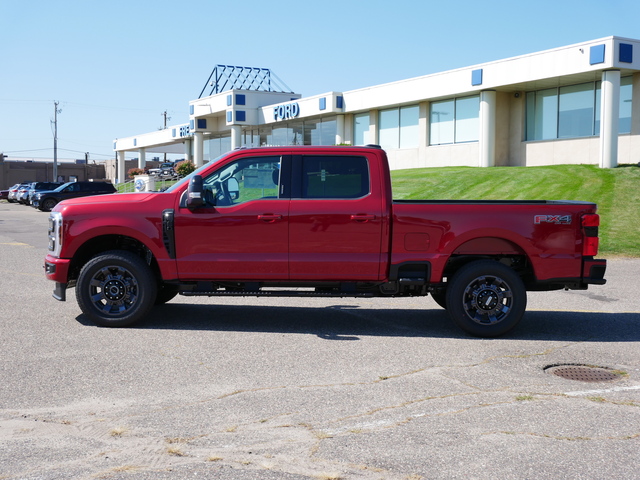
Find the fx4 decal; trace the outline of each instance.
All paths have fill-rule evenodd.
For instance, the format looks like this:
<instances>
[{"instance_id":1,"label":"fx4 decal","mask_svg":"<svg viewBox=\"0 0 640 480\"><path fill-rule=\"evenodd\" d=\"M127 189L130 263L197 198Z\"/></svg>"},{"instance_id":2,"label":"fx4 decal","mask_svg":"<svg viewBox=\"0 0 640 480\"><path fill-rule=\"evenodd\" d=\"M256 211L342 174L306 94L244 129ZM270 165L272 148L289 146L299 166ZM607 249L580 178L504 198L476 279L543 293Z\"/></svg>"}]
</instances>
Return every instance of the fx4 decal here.
<instances>
[{"instance_id":1,"label":"fx4 decal","mask_svg":"<svg viewBox=\"0 0 640 480\"><path fill-rule=\"evenodd\" d=\"M572 219L571 215L534 215L534 224L548 223L557 224L572 224Z\"/></svg>"}]
</instances>

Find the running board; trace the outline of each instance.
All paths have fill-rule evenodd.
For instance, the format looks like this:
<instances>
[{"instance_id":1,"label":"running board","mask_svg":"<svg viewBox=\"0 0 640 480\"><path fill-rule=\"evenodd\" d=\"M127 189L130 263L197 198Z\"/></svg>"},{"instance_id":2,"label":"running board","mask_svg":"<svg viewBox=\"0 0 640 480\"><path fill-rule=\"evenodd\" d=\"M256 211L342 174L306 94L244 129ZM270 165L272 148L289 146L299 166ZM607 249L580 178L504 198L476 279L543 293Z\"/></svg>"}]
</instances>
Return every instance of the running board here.
<instances>
[{"instance_id":1,"label":"running board","mask_svg":"<svg viewBox=\"0 0 640 480\"><path fill-rule=\"evenodd\" d=\"M240 290L236 291L230 290L215 290L213 291L188 291L180 292L180 295L187 296L215 296L240 297L244 296L267 297L322 297L326 298L335 297L372 297L375 295L370 292L352 292L332 291L324 292L320 291L298 290Z\"/></svg>"}]
</instances>

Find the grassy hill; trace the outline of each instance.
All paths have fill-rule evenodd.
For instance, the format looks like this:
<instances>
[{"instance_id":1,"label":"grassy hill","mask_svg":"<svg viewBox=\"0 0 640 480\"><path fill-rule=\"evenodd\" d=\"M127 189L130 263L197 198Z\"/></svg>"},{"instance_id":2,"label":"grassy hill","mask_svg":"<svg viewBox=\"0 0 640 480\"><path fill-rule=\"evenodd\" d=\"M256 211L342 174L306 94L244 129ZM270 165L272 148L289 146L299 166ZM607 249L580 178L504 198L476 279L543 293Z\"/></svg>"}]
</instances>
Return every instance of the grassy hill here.
<instances>
[{"instance_id":1,"label":"grassy hill","mask_svg":"<svg viewBox=\"0 0 640 480\"><path fill-rule=\"evenodd\" d=\"M627 256L640 257L640 168L635 165L624 165L614 169L602 169L592 165L559 165L539 167L496 167L492 168L452 167L403 170L392 172L394 199L503 199L526 200L540 199L551 200L582 200L596 202L601 219L600 236L600 257L613 256Z\"/></svg>"}]
</instances>

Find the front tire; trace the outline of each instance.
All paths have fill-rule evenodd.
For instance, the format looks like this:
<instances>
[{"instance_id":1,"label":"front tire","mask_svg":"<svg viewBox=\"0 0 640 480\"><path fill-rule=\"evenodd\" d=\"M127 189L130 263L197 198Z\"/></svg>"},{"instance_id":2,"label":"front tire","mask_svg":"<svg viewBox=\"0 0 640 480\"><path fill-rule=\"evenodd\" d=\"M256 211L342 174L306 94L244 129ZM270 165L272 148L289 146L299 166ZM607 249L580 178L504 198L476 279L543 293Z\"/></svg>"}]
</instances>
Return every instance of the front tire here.
<instances>
[{"instance_id":1,"label":"front tire","mask_svg":"<svg viewBox=\"0 0 640 480\"><path fill-rule=\"evenodd\" d=\"M514 328L523 317L527 301L525 288L521 279L514 270L496 261L490 260L480 260L468 264L458 270L452 279L447 291L447 311L454 323L469 334L480 337L494 337L502 335Z\"/></svg>"},{"instance_id":2,"label":"front tire","mask_svg":"<svg viewBox=\"0 0 640 480\"><path fill-rule=\"evenodd\" d=\"M41 206L40 210L47 212L51 211L56 205L58 203L55 199L51 198L47 198L40 204Z\"/></svg>"},{"instance_id":3,"label":"front tire","mask_svg":"<svg viewBox=\"0 0 640 480\"><path fill-rule=\"evenodd\" d=\"M90 260L81 270L76 286L76 297L82 312L98 325L106 327L118 327L129 326L143 318L149 311L154 304L157 294L157 282L151 269L141 258L130 252L124 251L110 251L99 255Z\"/></svg>"}]
</instances>

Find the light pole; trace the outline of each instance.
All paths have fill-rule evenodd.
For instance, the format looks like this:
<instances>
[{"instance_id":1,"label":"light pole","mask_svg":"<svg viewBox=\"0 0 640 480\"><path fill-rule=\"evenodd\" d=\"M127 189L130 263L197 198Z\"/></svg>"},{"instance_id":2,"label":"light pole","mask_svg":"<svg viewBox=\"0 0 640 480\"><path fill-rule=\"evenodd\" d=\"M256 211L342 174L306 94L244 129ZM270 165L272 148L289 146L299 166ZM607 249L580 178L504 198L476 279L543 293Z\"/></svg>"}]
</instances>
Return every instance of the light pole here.
<instances>
[{"instance_id":1,"label":"light pole","mask_svg":"<svg viewBox=\"0 0 640 480\"><path fill-rule=\"evenodd\" d=\"M54 126L54 151L53 174L53 181L56 182L58 177L58 171L57 173L58 168L57 159L57 114L61 112L58 108L59 101L54 101L54 122L53 120Z\"/></svg>"}]
</instances>

